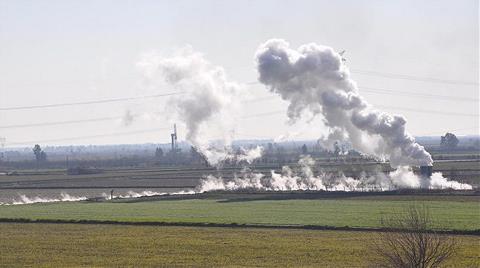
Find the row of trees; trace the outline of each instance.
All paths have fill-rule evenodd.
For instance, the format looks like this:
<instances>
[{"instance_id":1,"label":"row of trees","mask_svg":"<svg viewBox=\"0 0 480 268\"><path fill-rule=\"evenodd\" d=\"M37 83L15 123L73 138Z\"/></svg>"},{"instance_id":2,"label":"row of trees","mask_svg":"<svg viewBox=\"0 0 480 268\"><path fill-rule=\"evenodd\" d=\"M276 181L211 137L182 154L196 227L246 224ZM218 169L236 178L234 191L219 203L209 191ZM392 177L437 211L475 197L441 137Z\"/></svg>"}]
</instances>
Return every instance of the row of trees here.
<instances>
[{"instance_id":1,"label":"row of trees","mask_svg":"<svg viewBox=\"0 0 480 268\"><path fill-rule=\"evenodd\" d=\"M310 154L314 156L330 156L335 157L348 155L349 156L360 157L361 155L344 144L335 141L333 151L321 150L315 145L310 148L305 144L304 144L298 148L285 148L276 144L270 143L266 144L263 158L257 161L269 163L282 163L289 162L289 160L294 160L301 154L305 155ZM165 152L161 147L157 147L154 154L157 162L168 164L172 164L179 163L183 164L194 163L202 163L206 160L195 148L191 148L190 152L182 152L180 149L174 152L170 151ZM459 142L458 138L452 133L446 133L441 139L440 145L442 149L450 150L456 148ZM35 156L36 164L37 168L43 163L47 161L47 155L38 143L33 148L33 152Z\"/></svg>"}]
</instances>

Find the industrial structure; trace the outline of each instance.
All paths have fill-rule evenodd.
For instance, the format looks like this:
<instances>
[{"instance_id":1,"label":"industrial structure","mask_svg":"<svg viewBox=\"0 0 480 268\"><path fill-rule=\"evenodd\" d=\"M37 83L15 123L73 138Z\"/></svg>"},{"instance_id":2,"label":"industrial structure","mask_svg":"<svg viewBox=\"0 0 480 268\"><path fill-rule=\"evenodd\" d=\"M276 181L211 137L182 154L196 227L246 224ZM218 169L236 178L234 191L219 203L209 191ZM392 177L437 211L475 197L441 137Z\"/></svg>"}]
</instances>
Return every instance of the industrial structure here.
<instances>
[{"instance_id":1,"label":"industrial structure","mask_svg":"<svg viewBox=\"0 0 480 268\"><path fill-rule=\"evenodd\" d=\"M426 178L430 178L432 176L433 170L433 166L420 166L420 173L422 177Z\"/></svg>"},{"instance_id":2,"label":"industrial structure","mask_svg":"<svg viewBox=\"0 0 480 268\"><path fill-rule=\"evenodd\" d=\"M177 138L177 133L176 124L174 124L174 129L172 134L171 135L171 152L176 152L178 151Z\"/></svg>"}]
</instances>

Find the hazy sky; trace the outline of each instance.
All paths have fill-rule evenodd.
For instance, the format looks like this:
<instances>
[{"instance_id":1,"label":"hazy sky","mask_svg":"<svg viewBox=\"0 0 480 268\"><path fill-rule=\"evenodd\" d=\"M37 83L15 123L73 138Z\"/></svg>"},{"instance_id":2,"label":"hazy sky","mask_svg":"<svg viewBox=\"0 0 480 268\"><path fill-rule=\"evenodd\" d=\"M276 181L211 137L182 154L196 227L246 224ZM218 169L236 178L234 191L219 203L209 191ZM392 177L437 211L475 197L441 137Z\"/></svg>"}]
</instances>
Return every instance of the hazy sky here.
<instances>
[{"instance_id":1,"label":"hazy sky","mask_svg":"<svg viewBox=\"0 0 480 268\"><path fill-rule=\"evenodd\" d=\"M362 95L372 104L382 110L406 116L407 128L414 135L439 135L449 131L459 134L479 134L479 5L477 0L449 1L318 1L51 1L0 1L0 137L5 137L9 147L17 143L66 144L82 144L168 142L170 130L152 130L171 127L172 120L166 118L165 103L169 98L153 98L109 103L36 109L7 110L3 108L13 107L78 102L159 94L173 92L172 88L153 88L146 83L136 65L142 56L153 51L168 56L176 49L190 44L194 50L204 53L209 62L224 67L230 79L243 83L255 82L257 77L253 59L256 48L269 38L284 38L294 47L311 42L330 46L338 51L346 50L345 57ZM244 119L239 120L236 139L271 138L286 135L293 139L317 138L326 131L318 121L288 125L285 113L268 113L286 110L287 104L258 84L245 86L251 98L259 101L244 103ZM134 114L142 114L127 126L119 119L69 124L18 128L11 126L64 121L122 117L127 110Z\"/></svg>"}]
</instances>

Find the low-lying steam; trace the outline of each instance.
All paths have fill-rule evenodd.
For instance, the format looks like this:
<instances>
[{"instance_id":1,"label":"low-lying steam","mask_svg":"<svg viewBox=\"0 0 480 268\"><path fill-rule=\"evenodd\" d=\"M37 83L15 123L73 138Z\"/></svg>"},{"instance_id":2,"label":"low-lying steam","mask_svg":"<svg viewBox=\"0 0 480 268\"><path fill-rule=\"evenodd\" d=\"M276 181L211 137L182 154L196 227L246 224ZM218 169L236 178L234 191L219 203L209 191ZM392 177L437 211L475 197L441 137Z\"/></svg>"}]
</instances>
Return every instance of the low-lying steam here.
<instances>
[{"instance_id":1,"label":"low-lying steam","mask_svg":"<svg viewBox=\"0 0 480 268\"><path fill-rule=\"evenodd\" d=\"M86 196L72 196L66 193L60 193L60 198L49 198L37 196L33 197L29 197L23 194L19 195L19 199L14 199L9 202L0 203L0 205L17 205L30 204L43 203L64 202L86 201L90 198ZM136 198L156 196L169 195L183 195L194 194L198 192L191 190L184 190L176 192L171 193L167 192L159 192L146 190L141 192L129 191L127 193L114 195L113 196L114 199L123 199ZM101 198L107 200L111 200L112 196L105 192L101 194Z\"/></svg>"},{"instance_id":2,"label":"low-lying steam","mask_svg":"<svg viewBox=\"0 0 480 268\"><path fill-rule=\"evenodd\" d=\"M271 176L265 176L261 173L254 173L247 170L229 180L210 175L202 180L196 192L205 192L217 190L235 191L242 190L271 191L370 191L385 191L403 189L443 189L466 190L472 189L471 185L449 180L443 177L441 173L434 173L430 179L424 178L415 174L409 167L402 166L387 174L379 173L369 176L363 175L358 178L348 177L342 174L337 174L327 173L320 171L316 176L313 168L316 162L310 157L305 157L299 160L299 171L294 171L289 166L284 166L281 173L271 172Z\"/></svg>"},{"instance_id":3,"label":"low-lying steam","mask_svg":"<svg viewBox=\"0 0 480 268\"><path fill-rule=\"evenodd\" d=\"M14 205L27 204L42 203L63 202L67 202L82 201L87 199L87 197L81 196L83 197L73 196L72 196L66 193L61 193L59 198L52 198L32 197L28 197L25 195L19 195L19 199L6 203L0 203L0 205Z\"/></svg>"},{"instance_id":4,"label":"low-lying steam","mask_svg":"<svg viewBox=\"0 0 480 268\"><path fill-rule=\"evenodd\" d=\"M149 197L154 196L173 195L182 195L193 194L196 192L192 191L188 191L182 190L183 191L169 193L165 192L159 192L147 190L140 192L128 191L126 194L122 194L113 196L114 199L123 199L134 198ZM106 197L109 198L111 197Z\"/></svg>"}]
</instances>

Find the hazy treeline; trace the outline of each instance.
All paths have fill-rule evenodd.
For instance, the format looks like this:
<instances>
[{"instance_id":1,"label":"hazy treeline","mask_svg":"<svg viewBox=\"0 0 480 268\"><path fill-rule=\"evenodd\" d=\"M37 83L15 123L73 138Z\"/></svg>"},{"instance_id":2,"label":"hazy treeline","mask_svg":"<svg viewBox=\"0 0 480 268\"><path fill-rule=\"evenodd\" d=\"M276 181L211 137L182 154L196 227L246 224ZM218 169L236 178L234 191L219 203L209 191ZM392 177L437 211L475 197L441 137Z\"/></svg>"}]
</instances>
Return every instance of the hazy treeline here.
<instances>
[{"instance_id":1,"label":"hazy treeline","mask_svg":"<svg viewBox=\"0 0 480 268\"><path fill-rule=\"evenodd\" d=\"M49 146L41 147L47 156L46 160L39 163L39 168L61 168L90 167L97 168L120 167L142 167L146 166L171 165L208 165L203 157L186 142L178 143L178 152L172 152L170 144L93 145L85 146ZM308 154L316 158L324 158L328 161L348 161L353 162L373 159L359 154L350 148L349 144L336 144L332 150L324 149L316 140L274 142L270 140L246 140L234 142L234 148L253 148L260 145L264 148L262 156L254 162L280 165L297 162L301 155ZM480 159L480 137L476 136L458 137L458 144L453 148L445 148L441 146L441 141L439 137L418 137L419 142L433 155L434 160L465 158L474 159ZM0 169L4 170L13 169L31 169L36 168L37 162L31 147L7 149L1 152L0 163ZM224 165L235 165L234 161L225 161Z\"/></svg>"}]
</instances>

